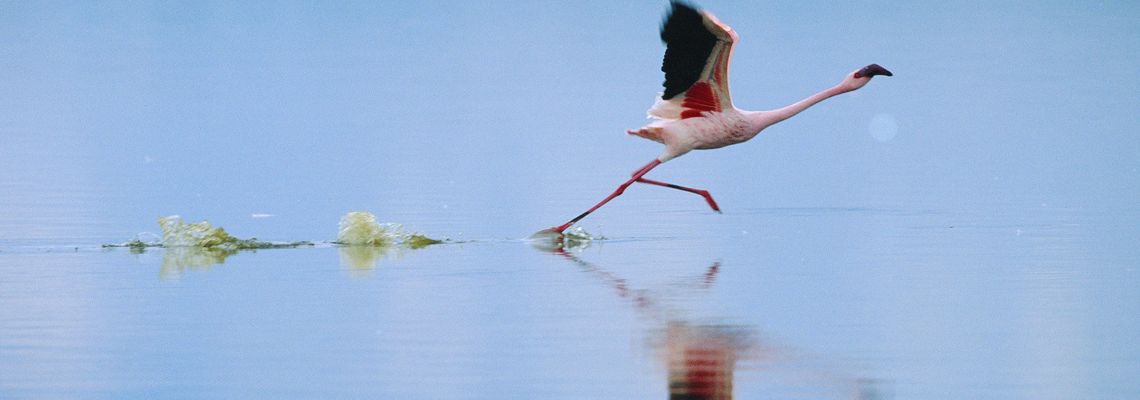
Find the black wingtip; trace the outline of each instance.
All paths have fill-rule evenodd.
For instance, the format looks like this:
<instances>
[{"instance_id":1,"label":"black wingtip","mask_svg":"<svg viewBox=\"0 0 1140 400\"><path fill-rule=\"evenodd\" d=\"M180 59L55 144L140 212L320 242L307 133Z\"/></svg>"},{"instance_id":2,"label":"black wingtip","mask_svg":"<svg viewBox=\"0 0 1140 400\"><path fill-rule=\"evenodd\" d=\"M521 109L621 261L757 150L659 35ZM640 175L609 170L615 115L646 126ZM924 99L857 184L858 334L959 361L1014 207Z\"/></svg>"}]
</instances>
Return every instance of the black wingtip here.
<instances>
[{"instance_id":1,"label":"black wingtip","mask_svg":"<svg viewBox=\"0 0 1140 400\"><path fill-rule=\"evenodd\" d=\"M712 50L717 42L717 38L704 24L704 17L701 12L686 3L673 0L671 9L667 14L661 26L660 38L667 46L661 69L665 74L664 90L662 99L668 100L684 92L698 80Z\"/></svg>"},{"instance_id":2,"label":"black wingtip","mask_svg":"<svg viewBox=\"0 0 1140 400\"><path fill-rule=\"evenodd\" d=\"M685 1L673 0L670 3L670 8L666 13L662 21L661 26L662 40L664 41L668 40L664 37L666 28L669 23L675 16L682 19L695 17L702 18L699 9L695 6Z\"/></svg>"},{"instance_id":3,"label":"black wingtip","mask_svg":"<svg viewBox=\"0 0 1140 400\"><path fill-rule=\"evenodd\" d=\"M701 11L699 7L689 2L680 0L672 0L670 3L670 7L665 16L665 20L668 20L672 15L677 13L686 14L691 14L700 15Z\"/></svg>"}]
</instances>

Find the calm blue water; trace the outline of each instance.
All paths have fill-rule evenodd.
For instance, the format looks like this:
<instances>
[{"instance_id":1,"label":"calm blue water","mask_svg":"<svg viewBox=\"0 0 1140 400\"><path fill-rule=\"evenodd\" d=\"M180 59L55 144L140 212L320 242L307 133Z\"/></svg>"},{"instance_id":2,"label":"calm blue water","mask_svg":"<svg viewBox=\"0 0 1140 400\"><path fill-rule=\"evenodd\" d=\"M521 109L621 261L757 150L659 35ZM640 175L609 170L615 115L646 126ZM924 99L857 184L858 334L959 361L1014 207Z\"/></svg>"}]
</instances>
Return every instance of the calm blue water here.
<instances>
[{"instance_id":1,"label":"calm blue water","mask_svg":"<svg viewBox=\"0 0 1140 400\"><path fill-rule=\"evenodd\" d=\"M622 133L639 125L660 84L657 30L664 4L567 3L265 4L1 4L0 9L0 300L0 398L668 398L670 388L714 387L740 398L1083 398L1130 399L1140 391L1140 207L1140 96L1140 6L1116 5L950 3L916 6L879 2L827 6L702 1L742 35L733 64L732 91L738 107L778 108L838 82L844 73L874 61L896 72L852 94L829 100L739 146L687 155L653 170L653 178L709 189L726 212L715 215L696 195L637 185L580 224L605 239L562 253L534 248L524 237L579 214L660 151L657 145ZM450 243L419 250L372 252L330 246L241 252L224 257L183 251L102 249L158 229L157 218L174 214L224 227L239 238L333 241L339 216L358 209Z\"/></svg>"}]
</instances>

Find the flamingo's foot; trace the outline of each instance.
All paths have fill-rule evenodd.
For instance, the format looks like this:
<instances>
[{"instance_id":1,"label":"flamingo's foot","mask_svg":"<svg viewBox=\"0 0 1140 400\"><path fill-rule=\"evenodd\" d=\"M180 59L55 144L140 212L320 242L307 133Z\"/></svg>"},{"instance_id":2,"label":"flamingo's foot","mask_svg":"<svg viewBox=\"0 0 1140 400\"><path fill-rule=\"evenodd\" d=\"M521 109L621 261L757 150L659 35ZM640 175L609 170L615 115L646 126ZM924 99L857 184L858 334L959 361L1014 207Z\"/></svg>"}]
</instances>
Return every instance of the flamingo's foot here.
<instances>
[{"instance_id":1,"label":"flamingo's foot","mask_svg":"<svg viewBox=\"0 0 1140 400\"><path fill-rule=\"evenodd\" d=\"M560 251L565 246L564 242L565 236L562 231L558 229L559 227L544 229L534 233L529 238L529 243L536 248L546 251Z\"/></svg>"},{"instance_id":2,"label":"flamingo's foot","mask_svg":"<svg viewBox=\"0 0 1140 400\"><path fill-rule=\"evenodd\" d=\"M700 190L696 192L703 197L704 197L708 204L712 209L714 211L718 213L722 213L718 205L711 195L707 190Z\"/></svg>"},{"instance_id":3,"label":"flamingo's foot","mask_svg":"<svg viewBox=\"0 0 1140 400\"><path fill-rule=\"evenodd\" d=\"M564 231L571 225L568 223L563 225L545 229L535 232L528 239L535 241L561 241L565 235Z\"/></svg>"}]
</instances>

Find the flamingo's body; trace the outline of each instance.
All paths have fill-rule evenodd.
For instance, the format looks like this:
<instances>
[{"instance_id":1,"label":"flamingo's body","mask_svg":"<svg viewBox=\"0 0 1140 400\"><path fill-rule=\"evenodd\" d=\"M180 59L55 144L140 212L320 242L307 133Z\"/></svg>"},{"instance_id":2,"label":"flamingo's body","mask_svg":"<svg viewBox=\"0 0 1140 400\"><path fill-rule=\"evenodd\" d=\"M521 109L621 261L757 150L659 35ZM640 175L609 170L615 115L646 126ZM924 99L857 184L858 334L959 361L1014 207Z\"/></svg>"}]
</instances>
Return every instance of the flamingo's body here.
<instances>
[{"instance_id":1,"label":"flamingo's body","mask_svg":"<svg viewBox=\"0 0 1140 400\"><path fill-rule=\"evenodd\" d=\"M825 99L861 88L877 75L892 76L891 72L876 64L871 64L845 76L841 83L791 105L773 111L747 111L736 108L732 102L728 86L729 68L734 45L740 39L734 30L706 11L701 11L681 2L674 1L661 29L661 39L667 46L662 68L665 73L664 91L649 110L648 115L654 121L643 127L627 131L627 133L665 144L666 149L661 155L637 171L613 193L590 209L564 224L550 229L558 234L620 194L635 182L644 183L692 192L704 197L712 209L719 212L719 207L707 191L647 179L642 177L658 165L696 149L714 149L747 141L769 126L784 120Z\"/></svg>"}]
</instances>

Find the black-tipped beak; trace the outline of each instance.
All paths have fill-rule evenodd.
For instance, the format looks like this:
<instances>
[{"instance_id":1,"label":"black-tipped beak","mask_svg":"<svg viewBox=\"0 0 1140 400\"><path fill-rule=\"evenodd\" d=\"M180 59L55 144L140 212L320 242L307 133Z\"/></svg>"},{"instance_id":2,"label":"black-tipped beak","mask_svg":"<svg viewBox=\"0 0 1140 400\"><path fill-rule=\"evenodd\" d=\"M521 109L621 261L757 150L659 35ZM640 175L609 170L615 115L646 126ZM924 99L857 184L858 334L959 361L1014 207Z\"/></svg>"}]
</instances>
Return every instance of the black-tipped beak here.
<instances>
[{"instance_id":1,"label":"black-tipped beak","mask_svg":"<svg viewBox=\"0 0 1140 400\"><path fill-rule=\"evenodd\" d=\"M892 76L894 75L891 72L883 67L877 64L871 64L857 71L854 77L857 78L868 77L872 77L877 75Z\"/></svg>"}]
</instances>

